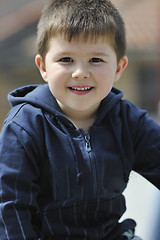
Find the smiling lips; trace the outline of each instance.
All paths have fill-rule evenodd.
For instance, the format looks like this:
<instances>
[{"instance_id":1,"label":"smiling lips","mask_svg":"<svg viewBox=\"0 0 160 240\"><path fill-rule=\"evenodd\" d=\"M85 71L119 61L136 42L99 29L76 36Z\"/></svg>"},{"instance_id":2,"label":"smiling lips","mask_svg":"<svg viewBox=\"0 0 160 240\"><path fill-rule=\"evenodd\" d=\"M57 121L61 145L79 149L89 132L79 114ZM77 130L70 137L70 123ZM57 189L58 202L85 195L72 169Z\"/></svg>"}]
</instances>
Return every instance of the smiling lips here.
<instances>
[{"instance_id":1,"label":"smiling lips","mask_svg":"<svg viewBox=\"0 0 160 240\"><path fill-rule=\"evenodd\" d=\"M78 95L84 95L90 92L93 88L94 87L86 86L78 86L74 87L69 87L70 90L74 93Z\"/></svg>"}]
</instances>

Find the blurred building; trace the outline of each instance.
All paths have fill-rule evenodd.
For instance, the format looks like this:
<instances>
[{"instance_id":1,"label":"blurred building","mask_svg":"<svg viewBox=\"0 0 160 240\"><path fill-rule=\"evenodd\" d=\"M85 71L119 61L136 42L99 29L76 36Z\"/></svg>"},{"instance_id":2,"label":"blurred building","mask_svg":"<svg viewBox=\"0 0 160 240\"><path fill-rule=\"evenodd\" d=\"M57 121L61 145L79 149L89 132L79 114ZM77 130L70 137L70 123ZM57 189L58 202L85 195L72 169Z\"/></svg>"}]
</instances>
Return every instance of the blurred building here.
<instances>
[{"instance_id":1,"label":"blurred building","mask_svg":"<svg viewBox=\"0 0 160 240\"><path fill-rule=\"evenodd\" d=\"M36 35L36 28L39 17L43 6L46 1L44 0L0 0L0 129L7 113L10 108L10 106L7 100L7 94L12 90L23 85L25 85L37 83L41 83L42 81L34 63L34 57L36 53L35 43Z\"/></svg>"},{"instance_id":2,"label":"blurred building","mask_svg":"<svg viewBox=\"0 0 160 240\"><path fill-rule=\"evenodd\" d=\"M154 0L153 1L147 0L136 0L132 1L126 0L112 0L120 10L123 16L125 21L127 34L128 50L127 54L129 58L129 65L125 76L125 80L123 83L119 82L119 86L123 88L128 99L129 98L142 108L146 109L151 113L155 113L157 110L160 93L160 78L158 65L160 66L159 62L160 56L160 24L159 26L160 16L159 12L160 8L160 0Z\"/></svg>"}]
</instances>

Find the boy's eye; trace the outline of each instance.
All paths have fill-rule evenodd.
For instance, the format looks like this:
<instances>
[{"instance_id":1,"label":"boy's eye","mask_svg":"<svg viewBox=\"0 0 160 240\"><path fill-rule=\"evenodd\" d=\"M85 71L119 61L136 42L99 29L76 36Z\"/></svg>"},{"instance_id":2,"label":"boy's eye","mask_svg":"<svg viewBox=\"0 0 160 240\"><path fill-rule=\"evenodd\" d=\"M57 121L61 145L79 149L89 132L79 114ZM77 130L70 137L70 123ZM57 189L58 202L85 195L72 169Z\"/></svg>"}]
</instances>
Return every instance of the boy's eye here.
<instances>
[{"instance_id":1,"label":"boy's eye","mask_svg":"<svg viewBox=\"0 0 160 240\"><path fill-rule=\"evenodd\" d=\"M62 58L58 61L63 62L73 62L73 59L69 57L65 57L63 58Z\"/></svg>"},{"instance_id":2,"label":"boy's eye","mask_svg":"<svg viewBox=\"0 0 160 240\"><path fill-rule=\"evenodd\" d=\"M90 61L91 62L95 63L102 62L103 62L103 60L99 58L91 58Z\"/></svg>"}]
</instances>

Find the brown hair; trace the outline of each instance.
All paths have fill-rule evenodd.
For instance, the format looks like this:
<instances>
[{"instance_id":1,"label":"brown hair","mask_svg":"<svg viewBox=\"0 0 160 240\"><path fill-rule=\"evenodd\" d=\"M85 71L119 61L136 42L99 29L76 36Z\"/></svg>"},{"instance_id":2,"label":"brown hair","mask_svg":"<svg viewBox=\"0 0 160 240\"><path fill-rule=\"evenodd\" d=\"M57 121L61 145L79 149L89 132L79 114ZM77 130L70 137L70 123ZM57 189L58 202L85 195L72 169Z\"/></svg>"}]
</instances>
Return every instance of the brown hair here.
<instances>
[{"instance_id":1,"label":"brown hair","mask_svg":"<svg viewBox=\"0 0 160 240\"><path fill-rule=\"evenodd\" d=\"M110 40L111 44L116 52L118 62L125 54L126 48L126 37L124 23L122 18L119 12L111 2L107 0L50 0L48 4L43 9L41 17L39 21L37 35L37 48L38 52L44 60L47 52L49 48L50 39L60 33L64 38L70 42L73 39L78 39L81 35L84 41L95 41L99 37L104 37L104 39Z\"/></svg>"}]
</instances>

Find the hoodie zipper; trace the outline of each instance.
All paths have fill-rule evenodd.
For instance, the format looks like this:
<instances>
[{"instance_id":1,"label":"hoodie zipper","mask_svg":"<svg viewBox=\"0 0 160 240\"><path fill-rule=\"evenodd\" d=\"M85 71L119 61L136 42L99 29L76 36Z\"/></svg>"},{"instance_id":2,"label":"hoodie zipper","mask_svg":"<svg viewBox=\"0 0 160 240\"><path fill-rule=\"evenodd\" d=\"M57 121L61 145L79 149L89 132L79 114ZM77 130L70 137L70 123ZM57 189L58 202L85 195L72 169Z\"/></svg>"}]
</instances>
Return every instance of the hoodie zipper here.
<instances>
[{"instance_id":1,"label":"hoodie zipper","mask_svg":"<svg viewBox=\"0 0 160 240\"><path fill-rule=\"evenodd\" d=\"M92 176L93 182L93 191L94 197L97 193L97 177L96 166L94 154L91 146L91 140L90 135L89 133L85 133L84 138L85 138L86 146L85 144L86 150L87 152L89 157L91 169Z\"/></svg>"}]
</instances>

